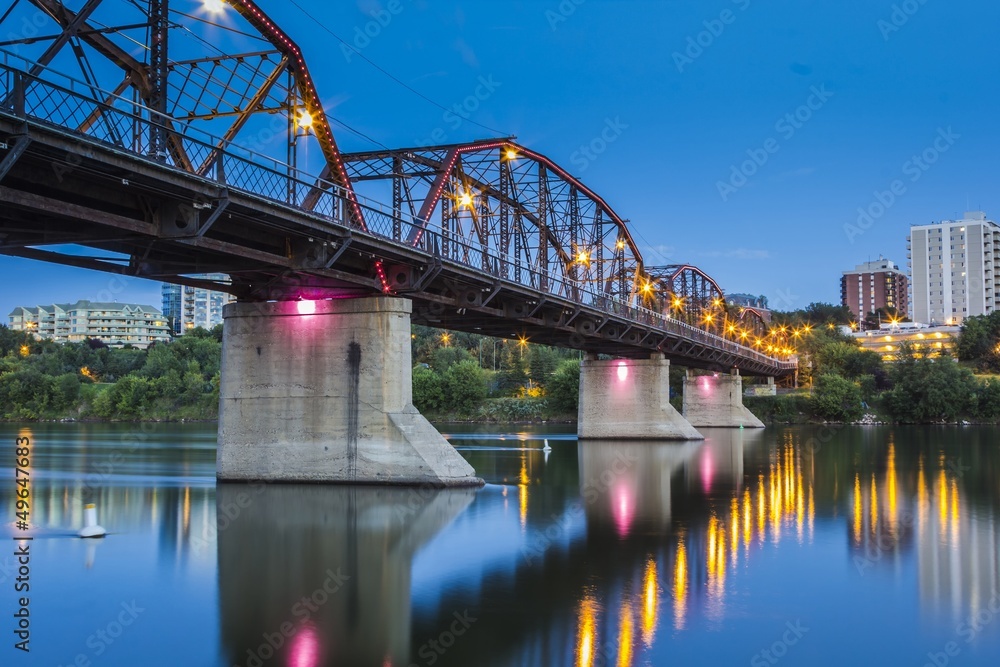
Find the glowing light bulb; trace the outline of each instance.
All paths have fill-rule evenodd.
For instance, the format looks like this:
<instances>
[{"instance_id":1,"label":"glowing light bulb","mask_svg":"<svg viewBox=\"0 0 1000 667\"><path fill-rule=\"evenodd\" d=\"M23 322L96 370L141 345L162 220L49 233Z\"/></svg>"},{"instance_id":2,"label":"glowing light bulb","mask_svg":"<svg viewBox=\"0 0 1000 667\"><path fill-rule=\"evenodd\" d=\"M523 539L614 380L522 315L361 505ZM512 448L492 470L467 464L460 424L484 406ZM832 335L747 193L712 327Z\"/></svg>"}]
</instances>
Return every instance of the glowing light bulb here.
<instances>
[{"instance_id":1,"label":"glowing light bulb","mask_svg":"<svg viewBox=\"0 0 1000 667\"><path fill-rule=\"evenodd\" d=\"M224 12L226 7L226 3L225 0L203 0L202 4L205 11L211 14L220 14Z\"/></svg>"},{"instance_id":2,"label":"glowing light bulb","mask_svg":"<svg viewBox=\"0 0 1000 667\"><path fill-rule=\"evenodd\" d=\"M297 121L298 127L302 129L309 129L313 127L314 121L313 116L307 111L302 111Z\"/></svg>"}]
</instances>

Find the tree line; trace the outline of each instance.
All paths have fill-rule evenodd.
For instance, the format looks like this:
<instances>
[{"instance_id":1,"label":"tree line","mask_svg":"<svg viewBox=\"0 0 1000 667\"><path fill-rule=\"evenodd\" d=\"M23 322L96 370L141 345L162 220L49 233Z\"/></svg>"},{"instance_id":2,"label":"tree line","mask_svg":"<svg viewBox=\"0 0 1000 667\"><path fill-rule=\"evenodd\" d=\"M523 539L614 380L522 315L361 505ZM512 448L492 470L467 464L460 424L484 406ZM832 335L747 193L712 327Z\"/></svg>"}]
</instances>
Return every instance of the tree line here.
<instances>
[{"instance_id":1,"label":"tree line","mask_svg":"<svg viewBox=\"0 0 1000 667\"><path fill-rule=\"evenodd\" d=\"M747 406L775 419L790 420L800 416L827 421L856 421L869 414L900 423L952 423L963 420L994 423L1000 420L1000 377L979 375L1000 370L1000 313L968 318L963 323L956 348L957 359L942 351L918 350L906 343L898 345L889 363L877 352L861 349L853 339L840 333L835 326L844 314L826 311L830 318L826 323L806 319L810 313L798 311L793 313L776 313L774 325L794 328L809 320L815 325L799 344L800 358L800 382L811 387L811 393L768 399L750 399ZM810 307L813 315L822 310Z\"/></svg>"},{"instance_id":2,"label":"tree line","mask_svg":"<svg viewBox=\"0 0 1000 667\"><path fill-rule=\"evenodd\" d=\"M222 327L211 330L197 329L169 343L155 343L145 350L132 347L110 348L95 338L79 343L57 343L47 340L36 340L28 334L0 326L0 419L11 421L70 418L111 420L170 419L215 419L218 410Z\"/></svg>"},{"instance_id":3,"label":"tree line","mask_svg":"<svg viewBox=\"0 0 1000 667\"><path fill-rule=\"evenodd\" d=\"M845 307L812 303L803 310L774 314L773 326L810 331L797 342L800 359L800 383L811 390L773 398L746 398L747 405L765 420L799 420L856 421L867 413L904 424L965 421L995 422L1000 419L1000 376L982 375L1000 372L1000 313L965 319L956 349L959 360L941 354L924 354L901 344L892 363L886 363L879 353L861 349L852 338L836 330L851 318ZM11 421L67 418L113 420L166 419L215 419L218 413L222 328L196 329L169 343L152 344L148 349L110 348L95 340L60 345L0 326L0 419ZM579 398L580 352L533 344L522 338L501 339L416 326L412 327L413 403L432 419L471 419L502 422L575 417ZM683 368L671 366L672 400L678 408Z\"/></svg>"}]
</instances>

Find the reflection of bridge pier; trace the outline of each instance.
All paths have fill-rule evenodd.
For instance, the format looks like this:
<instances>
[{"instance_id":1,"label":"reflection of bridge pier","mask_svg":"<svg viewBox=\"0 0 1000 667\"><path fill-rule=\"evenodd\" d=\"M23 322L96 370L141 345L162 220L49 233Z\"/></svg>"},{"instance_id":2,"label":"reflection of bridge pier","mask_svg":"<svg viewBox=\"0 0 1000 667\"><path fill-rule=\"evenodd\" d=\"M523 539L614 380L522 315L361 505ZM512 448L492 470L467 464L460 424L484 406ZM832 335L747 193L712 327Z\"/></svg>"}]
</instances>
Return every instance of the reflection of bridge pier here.
<instances>
[{"instance_id":1,"label":"reflection of bridge pier","mask_svg":"<svg viewBox=\"0 0 1000 667\"><path fill-rule=\"evenodd\" d=\"M686 496L692 491L701 491L705 496L739 492L743 485L745 449L762 439L763 435L759 430L705 429L706 439L700 442L658 442L617 440L581 442L578 446L581 490L585 503L589 529L608 529L622 537L633 532L670 530L672 515L672 477L683 472L683 485L680 494Z\"/></svg>"},{"instance_id":2,"label":"reflection of bridge pier","mask_svg":"<svg viewBox=\"0 0 1000 667\"><path fill-rule=\"evenodd\" d=\"M624 537L637 530L669 531L671 516L671 478L695 457L701 446L700 442L652 442L620 440L583 441L578 445L581 491L584 498L589 530L612 532Z\"/></svg>"},{"instance_id":3,"label":"reflection of bridge pier","mask_svg":"<svg viewBox=\"0 0 1000 667\"><path fill-rule=\"evenodd\" d=\"M219 485L217 498L220 527L218 542L222 646L229 664L246 664L250 656L266 657L274 644L280 664L308 665L335 664L405 664L410 655L410 580L413 555L472 502L474 491L356 487ZM227 526L223 517L232 517Z\"/></svg>"},{"instance_id":4,"label":"reflection of bridge pier","mask_svg":"<svg viewBox=\"0 0 1000 667\"><path fill-rule=\"evenodd\" d=\"M763 440L763 432L756 429L707 428L702 429L706 439L700 446L692 460L693 466L687 469L686 481L689 490L699 489L707 495L740 491L743 487L744 475L744 459L747 451Z\"/></svg>"}]
</instances>

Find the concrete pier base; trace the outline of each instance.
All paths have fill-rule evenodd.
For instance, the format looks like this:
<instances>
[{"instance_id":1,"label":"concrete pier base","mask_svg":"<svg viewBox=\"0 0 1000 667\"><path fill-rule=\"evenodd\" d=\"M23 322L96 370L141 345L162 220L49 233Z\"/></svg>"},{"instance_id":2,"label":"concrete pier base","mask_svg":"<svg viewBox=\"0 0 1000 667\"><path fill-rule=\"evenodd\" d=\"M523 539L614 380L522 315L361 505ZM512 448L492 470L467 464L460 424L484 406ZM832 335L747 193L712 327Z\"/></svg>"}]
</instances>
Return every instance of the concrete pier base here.
<instances>
[{"instance_id":1,"label":"concrete pier base","mask_svg":"<svg viewBox=\"0 0 1000 667\"><path fill-rule=\"evenodd\" d=\"M649 360L598 360L589 354L581 364L578 434L580 439L648 440L700 440L704 437L669 404L669 362L660 354L654 354Z\"/></svg>"},{"instance_id":2,"label":"concrete pier base","mask_svg":"<svg viewBox=\"0 0 1000 667\"><path fill-rule=\"evenodd\" d=\"M764 424L742 404L742 378L738 374L693 376L689 374L685 380L683 399L683 415L694 427L703 427L764 428Z\"/></svg>"},{"instance_id":3,"label":"concrete pier base","mask_svg":"<svg viewBox=\"0 0 1000 667\"><path fill-rule=\"evenodd\" d=\"M411 301L396 298L378 297L357 299L308 302L238 303L225 306L217 466L219 480L295 482L322 482L456 486L483 484L470 465L412 405L410 330Z\"/></svg>"}]
</instances>

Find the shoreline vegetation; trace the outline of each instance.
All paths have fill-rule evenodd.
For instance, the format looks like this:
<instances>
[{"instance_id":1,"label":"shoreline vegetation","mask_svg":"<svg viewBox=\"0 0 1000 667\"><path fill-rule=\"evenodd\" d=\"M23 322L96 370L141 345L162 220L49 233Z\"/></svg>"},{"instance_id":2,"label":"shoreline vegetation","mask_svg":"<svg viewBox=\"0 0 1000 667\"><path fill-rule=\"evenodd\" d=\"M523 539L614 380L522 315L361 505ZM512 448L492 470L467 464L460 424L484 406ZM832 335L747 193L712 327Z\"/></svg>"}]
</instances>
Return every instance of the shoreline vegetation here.
<instances>
[{"instance_id":1,"label":"shoreline vegetation","mask_svg":"<svg viewBox=\"0 0 1000 667\"><path fill-rule=\"evenodd\" d=\"M1000 424L1000 313L966 319L957 346L958 361L948 356L926 355L904 343L889 363L876 352L863 350L849 337L838 333L835 326L851 320L843 308L814 303L802 311L775 314L775 325L808 332L798 345L801 389L782 391L776 396L744 396L744 404L765 423L916 424ZM193 330L169 343L155 344L146 349L110 348L96 340L61 345L0 326L0 422L211 422L218 417L222 328ZM577 414L580 352L532 344L527 339L499 339L414 326L412 338L414 404L430 421L460 423L575 423ZM680 411L684 368L671 366L671 403ZM743 384L750 387L757 380L747 377Z\"/></svg>"}]
</instances>

